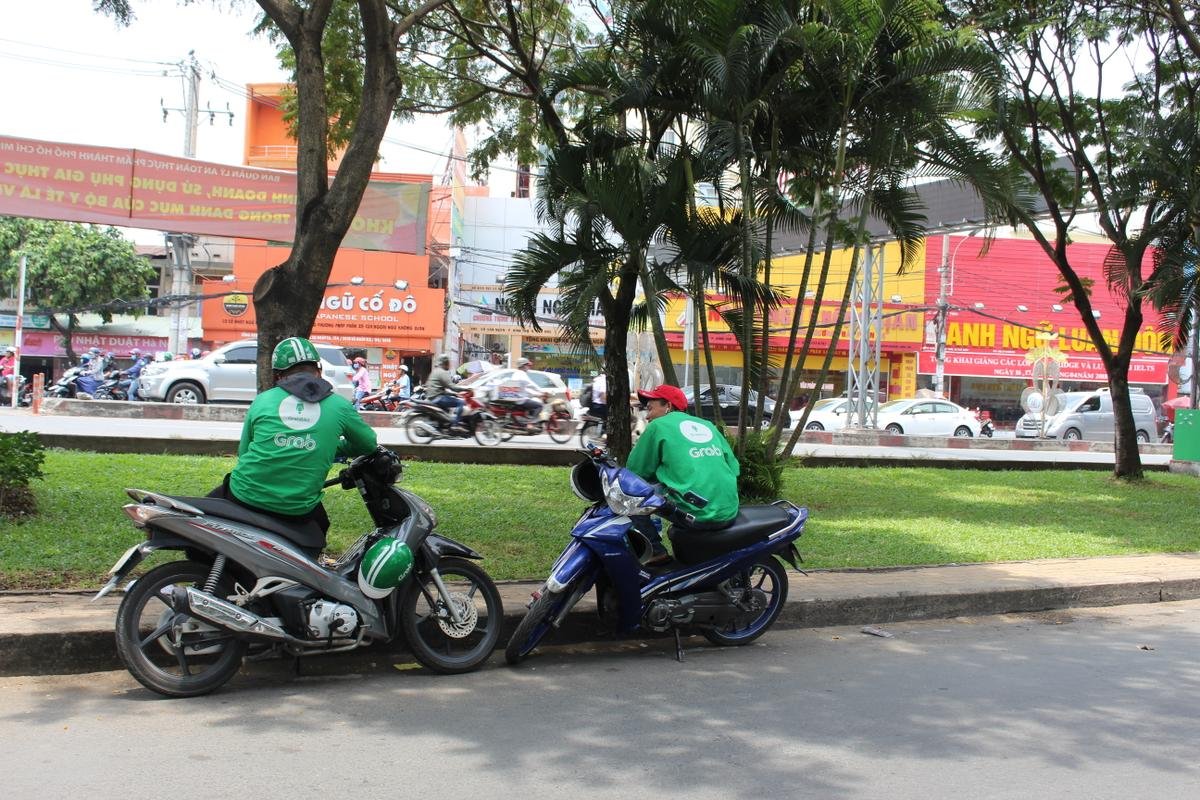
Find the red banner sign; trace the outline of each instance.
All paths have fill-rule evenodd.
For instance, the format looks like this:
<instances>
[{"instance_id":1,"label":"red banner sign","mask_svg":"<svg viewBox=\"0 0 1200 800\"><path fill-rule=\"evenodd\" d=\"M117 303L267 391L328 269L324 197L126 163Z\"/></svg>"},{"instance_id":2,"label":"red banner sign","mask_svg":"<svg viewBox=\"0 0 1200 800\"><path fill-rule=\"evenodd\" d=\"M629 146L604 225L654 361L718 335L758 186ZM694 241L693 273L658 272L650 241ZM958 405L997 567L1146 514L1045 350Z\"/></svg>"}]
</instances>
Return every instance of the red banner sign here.
<instances>
[{"instance_id":1,"label":"red banner sign","mask_svg":"<svg viewBox=\"0 0 1200 800\"><path fill-rule=\"evenodd\" d=\"M296 224L296 174L292 172L230 166L139 151L0 137L0 214L285 242L292 242ZM367 188L343 246L356 249L425 254L429 184L372 181Z\"/></svg>"}]
</instances>

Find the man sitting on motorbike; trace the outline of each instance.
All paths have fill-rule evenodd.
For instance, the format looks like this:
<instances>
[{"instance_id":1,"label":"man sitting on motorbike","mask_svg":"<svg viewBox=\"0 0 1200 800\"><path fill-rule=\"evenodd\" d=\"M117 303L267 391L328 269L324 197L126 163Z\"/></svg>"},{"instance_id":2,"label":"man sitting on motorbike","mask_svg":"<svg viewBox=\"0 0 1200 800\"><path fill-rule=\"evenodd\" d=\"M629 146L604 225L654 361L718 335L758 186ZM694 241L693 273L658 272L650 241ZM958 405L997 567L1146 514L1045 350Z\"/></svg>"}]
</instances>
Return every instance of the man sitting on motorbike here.
<instances>
[{"instance_id":1,"label":"man sitting on motorbike","mask_svg":"<svg viewBox=\"0 0 1200 800\"><path fill-rule=\"evenodd\" d=\"M425 385L425 393L428 400L449 413L453 408L454 414L454 424L458 424L461 420L462 412L465 401L458 395L459 389L455 385L455 376L449 369L451 360L449 354L439 354L434 361L434 366Z\"/></svg>"},{"instance_id":2,"label":"man sitting on motorbike","mask_svg":"<svg viewBox=\"0 0 1200 800\"><path fill-rule=\"evenodd\" d=\"M401 400L409 399L411 395L411 380L409 374L409 368L403 364L399 366L399 375L394 382L396 395Z\"/></svg>"},{"instance_id":3,"label":"man sitting on motorbike","mask_svg":"<svg viewBox=\"0 0 1200 800\"><path fill-rule=\"evenodd\" d=\"M124 373L130 380L128 395L128 399L133 402L138 400L137 392L140 375L148 362L147 358L143 356L139 348L131 348L129 356L134 362Z\"/></svg>"},{"instance_id":4,"label":"man sitting on motorbike","mask_svg":"<svg viewBox=\"0 0 1200 800\"><path fill-rule=\"evenodd\" d=\"M235 468L209 496L231 500L247 508L280 519L296 529L294 540L307 555L316 559L323 547L330 522L322 503L323 483L336 457L364 455L376 449L377 437L348 400L334 393L332 386L321 377L321 356L308 339L293 336L280 342L273 351L272 362L275 386L256 397L246 413Z\"/></svg>"},{"instance_id":5,"label":"man sitting on motorbike","mask_svg":"<svg viewBox=\"0 0 1200 800\"><path fill-rule=\"evenodd\" d=\"M641 477L662 486L666 496L682 512L695 518L685 523L675 520L669 534L672 541L729 526L737 516L739 508L737 482L740 466L725 436L710 422L685 413L687 398L678 387L662 385L652 390L638 392L638 398L646 407L647 426L628 457L626 467ZM651 541L652 550L648 565L666 562L670 558L652 521L645 517L634 517L635 527Z\"/></svg>"},{"instance_id":6,"label":"man sitting on motorbike","mask_svg":"<svg viewBox=\"0 0 1200 800\"><path fill-rule=\"evenodd\" d=\"M531 420L537 420L540 416L544 407L543 399L546 393L527 375L532 366L533 362L526 358L520 358L517 362L518 371L506 381L506 385L511 384L520 387L525 396L515 404L523 409L525 417Z\"/></svg>"}]
</instances>

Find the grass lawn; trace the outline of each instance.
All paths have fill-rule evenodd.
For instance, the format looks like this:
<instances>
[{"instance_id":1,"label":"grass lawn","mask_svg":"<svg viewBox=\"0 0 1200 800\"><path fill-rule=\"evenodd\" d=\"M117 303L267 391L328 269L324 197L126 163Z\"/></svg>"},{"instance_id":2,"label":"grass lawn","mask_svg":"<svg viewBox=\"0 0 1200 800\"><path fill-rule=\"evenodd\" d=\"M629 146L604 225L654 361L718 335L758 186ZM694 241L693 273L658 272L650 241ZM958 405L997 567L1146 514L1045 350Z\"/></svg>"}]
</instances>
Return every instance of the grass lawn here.
<instances>
[{"instance_id":1,"label":"grass lawn","mask_svg":"<svg viewBox=\"0 0 1200 800\"><path fill-rule=\"evenodd\" d=\"M905 468L792 468L786 473L785 498L810 508L810 520L799 548L813 568L874 567L1200 550L1200 532L1195 524L1198 484L1193 477L1156 473L1140 484L1126 485L1094 471L1006 472ZM41 516L21 523L0 522L0 588L99 586L107 569L126 548L142 539L121 511L125 486L183 495L205 494L234 465L231 458L94 454L49 449L44 469L47 478L34 484ZM403 485L425 498L438 512L440 531L481 551L490 574L499 579L541 579L561 549L583 506L569 489L566 468L458 465L409 462ZM332 551L346 547L371 525L357 493L332 489L326 493Z\"/></svg>"}]
</instances>

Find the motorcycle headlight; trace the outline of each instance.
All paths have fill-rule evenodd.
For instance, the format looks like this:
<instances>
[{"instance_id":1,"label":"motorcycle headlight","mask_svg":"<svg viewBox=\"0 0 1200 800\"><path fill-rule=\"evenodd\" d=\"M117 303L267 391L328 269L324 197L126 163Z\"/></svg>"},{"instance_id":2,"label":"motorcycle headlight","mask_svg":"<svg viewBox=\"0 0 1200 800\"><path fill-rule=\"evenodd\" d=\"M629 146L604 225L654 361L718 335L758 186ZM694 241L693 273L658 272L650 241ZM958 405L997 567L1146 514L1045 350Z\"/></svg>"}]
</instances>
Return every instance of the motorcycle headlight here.
<instances>
[{"instance_id":1,"label":"motorcycle headlight","mask_svg":"<svg viewBox=\"0 0 1200 800\"><path fill-rule=\"evenodd\" d=\"M628 516L651 514L657 507L656 495L652 486L641 478L623 468L603 469L601 479L606 501L612 511L617 514Z\"/></svg>"}]
</instances>

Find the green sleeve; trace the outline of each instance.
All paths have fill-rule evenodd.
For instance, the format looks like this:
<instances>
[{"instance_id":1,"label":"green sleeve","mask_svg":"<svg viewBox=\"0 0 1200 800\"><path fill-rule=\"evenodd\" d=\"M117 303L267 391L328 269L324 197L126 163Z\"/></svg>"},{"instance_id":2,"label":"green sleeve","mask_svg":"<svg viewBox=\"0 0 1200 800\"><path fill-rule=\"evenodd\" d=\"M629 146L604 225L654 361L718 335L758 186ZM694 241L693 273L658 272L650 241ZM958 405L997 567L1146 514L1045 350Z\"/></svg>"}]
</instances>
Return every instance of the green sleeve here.
<instances>
[{"instance_id":1,"label":"green sleeve","mask_svg":"<svg viewBox=\"0 0 1200 800\"><path fill-rule=\"evenodd\" d=\"M655 480L656 471L661 463L659 441L656 428L648 426L631 451L626 464L627 469L647 480Z\"/></svg>"},{"instance_id":2,"label":"green sleeve","mask_svg":"<svg viewBox=\"0 0 1200 800\"><path fill-rule=\"evenodd\" d=\"M377 447L377 437L373 429L365 422L354 408L347 402L343 411L342 440L339 444L338 451L339 456L355 456L367 454Z\"/></svg>"}]
</instances>

